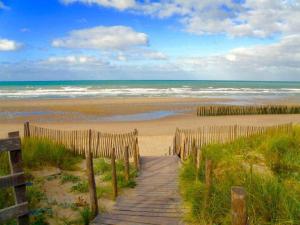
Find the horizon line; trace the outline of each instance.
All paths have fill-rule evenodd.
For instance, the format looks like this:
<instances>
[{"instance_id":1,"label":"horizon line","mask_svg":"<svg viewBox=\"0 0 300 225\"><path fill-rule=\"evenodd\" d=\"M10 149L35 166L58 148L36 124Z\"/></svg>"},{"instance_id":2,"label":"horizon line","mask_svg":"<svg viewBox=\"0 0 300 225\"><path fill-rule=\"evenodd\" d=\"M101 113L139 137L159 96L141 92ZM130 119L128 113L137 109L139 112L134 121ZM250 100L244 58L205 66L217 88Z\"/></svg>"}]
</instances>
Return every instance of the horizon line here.
<instances>
[{"instance_id":1,"label":"horizon line","mask_svg":"<svg viewBox=\"0 0 300 225\"><path fill-rule=\"evenodd\" d=\"M222 82L300 82L300 80L224 80L218 79L219 80L200 79L185 79L187 80L181 79L136 79L114 79L108 80L110 79L86 79L88 80L82 79L75 79L73 80L0 80L0 83L4 83L21 82L59 82L86 81L147 81L172 81L203 81Z\"/></svg>"}]
</instances>

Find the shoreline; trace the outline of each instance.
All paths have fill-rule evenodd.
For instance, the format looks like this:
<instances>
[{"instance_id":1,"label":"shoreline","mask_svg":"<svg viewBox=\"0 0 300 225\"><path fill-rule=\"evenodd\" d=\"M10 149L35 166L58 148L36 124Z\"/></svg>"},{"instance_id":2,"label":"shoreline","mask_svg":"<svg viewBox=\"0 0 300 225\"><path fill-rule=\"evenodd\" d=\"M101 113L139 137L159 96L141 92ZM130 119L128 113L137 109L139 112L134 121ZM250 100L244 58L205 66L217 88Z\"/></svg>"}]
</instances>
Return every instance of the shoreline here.
<instances>
[{"instance_id":1,"label":"shoreline","mask_svg":"<svg viewBox=\"0 0 300 225\"><path fill-rule=\"evenodd\" d=\"M85 114L106 116L117 115L124 115L155 111L170 110L174 111L183 110L190 110L195 108L200 105L214 104L219 105L237 105L260 104L300 104L300 98L277 98L273 99L263 98L251 98L247 99L236 97L238 98L231 98L227 97L221 98L205 98L183 97L130 97L104 98L99 97L95 98L65 98L57 99L53 98L45 99L0 99L0 112L44 112L76 112Z\"/></svg>"},{"instance_id":2,"label":"shoreline","mask_svg":"<svg viewBox=\"0 0 300 225\"><path fill-rule=\"evenodd\" d=\"M169 98L126 98L124 99L90 99L80 100L76 99L58 100L35 100L27 101L17 100L13 101L7 100L4 101L0 100L0 111L15 111L60 110L67 113L60 115L35 115L6 119L0 118L0 138L6 137L8 132L18 130L23 134L23 122L28 121L36 125L55 129L74 130L81 130L92 129L104 132L115 133L121 133L131 131L136 128L139 133L139 144L142 155L163 155L167 153L170 145L171 145L176 128L184 128L195 129L202 126L225 125L248 125L255 126L281 124L291 122L296 123L300 123L300 114L286 115L258 115L224 116L197 117L195 108L200 104L212 104L217 99ZM91 116L131 115L138 113L151 112L161 110L171 110L169 111L188 110L183 113L150 120L124 121L88 121L84 118ZM82 114L82 117L78 117L73 120L67 120L73 112ZM275 102L278 104L292 104L292 102L286 100ZM48 118L55 118L54 122L45 122ZM231 99L224 99L225 104L233 100Z\"/></svg>"}]
</instances>

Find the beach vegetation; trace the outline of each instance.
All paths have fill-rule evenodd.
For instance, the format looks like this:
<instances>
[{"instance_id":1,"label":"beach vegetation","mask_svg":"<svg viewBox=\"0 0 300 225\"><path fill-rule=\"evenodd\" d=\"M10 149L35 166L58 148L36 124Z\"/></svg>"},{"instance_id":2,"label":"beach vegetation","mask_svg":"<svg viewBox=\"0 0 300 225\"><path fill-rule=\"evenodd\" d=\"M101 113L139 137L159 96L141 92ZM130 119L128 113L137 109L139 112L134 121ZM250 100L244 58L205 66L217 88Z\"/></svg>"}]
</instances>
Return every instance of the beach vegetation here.
<instances>
[{"instance_id":1,"label":"beach vegetation","mask_svg":"<svg viewBox=\"0 0 300 225\"><path fill-rule=\"evenodd\" d=\"M82 160L81 156L76 156L64 146L47 139L35 138L24 138L22 141L22 153L24 166L28 168L37 168L47 166L52 166L67 170L73 170L76 168L76 164Z\"/></svg>"},{"instance_id":2,"label":"beach vegetation","mask_svg":"<svg viewBox=\"0 0 300 225\"><path fill-rule=\"evenodd\" d=\"M75 183L80 181L80 177L72 174L66 173L62 173L60 177L60 183L63 184L68 182Z\"/></svg>"},{"instance_id":3,"label":"beach vegetation","mask_svg":"<svg viewBox=\"0 0 300 225\"><path fill-rule=\"evenodd\" d=\"M82 181L78 182L71 187L71 191L73 192L82 193L87 193L89 190L88 182L86 181Z\"/></svg>"},{"instance_id":4,"label":"beach vegetation","mask_svg":"<svg viewBox=\"0 0 300 225\"><path fill-rule=\"evenodd\" d=\"M136 184L134 180L137 175L137 171L136 170L132 164L130 164L130 174L128 182L125 178L125 170L124 161L122 160L117 160L116 163L117 183L119 188L131 188L135 187ZM111 164L109 159L100 158L95 160L94 167L95 174L100 175L103 181L108 182L112 180L112 169Z\"/></svg>"},{"instance_id":5,"label":"beach vegetation","mask_svg":"<svg viewBox=\"0 0 300 225\"><path fill-rule=\"evenodd\" d=\"M241 186L246 190L247 196L247 211L249 218L248 225L260 225L264 224L277 225L295 225L300 224L300 128L296 126L291 134L281 132L277 133L257 135L247 138L242 138L227 144L212 144L202 148L202 157L198 171L196 171L191 158L184 163L180 175L180 189L186 205L189 210L186 216L186 220L193 224L213 224L220 225L231 224L231 186ZM207 189L205 183L205 163L206 159L211 160L213 167L212 184L208 200L205 199L207 195Z\"/></svg>"},{"instance_id":6,"label":"beach vegetation","mask_svg":"<svg viewBox=\"0 0 300 225\"><path fill-rule=\"evenodd\" d=\"M56 212L53 211L53 206L66 209L74 209L74 203L64 202L66 203L57 202L54 198L49 201L44 188L47 182L53 182L55 185L57 179L58 183L69 190L68 194L80 195L85 195L89 190L87 179L83 179L81 175L84 171L79 164L84 158L75 155L65 147L50 140L41 138L24 138L22 141L22 154L24 169L26 173L26 180L29 185L26 192L30 210L32 213L30 217L31 224L38 225L44 225L48 224L49 218L56 220L60 223L65 224L89 224L90 216L90 212L86 205L75 206L78 213L78 219L74 218L72 221L67 218L56 218ZM94 160L94 167L96 182L100 181L97 185L97 198L112 198L112 190L111 177L112 169L110 159L99 158ZM124 188L130 188L135 186L135 178L138 174L131 163L130 165L130 178L128 182L125 178L124 171L125 169L123 160L116 160L116 166L118 187L120 191ZM0 209L14 205L13 188L1 189L0 196ZM8 152L0 153L0 176L2 176L10 174L10 170ZM55 167L60 169L60 173L43 176L43 171L45 167ZM16 224L16 220L10 220L4 225L11 225ZM41 175L39 172L41 169Z\"/></svg>"},{"instance_id":7,"label":"beach vegetation","mask_svg":"<svg viewBox=\"0 0 300 225\"><path fill-rule=\"evenodd\" d=\"M89 207L84 207L80 212L81 217L82 221L82 224L85 225L89 225L90 223L90 221L92 217L92 213Z\"/></svg>"}]
</instances>

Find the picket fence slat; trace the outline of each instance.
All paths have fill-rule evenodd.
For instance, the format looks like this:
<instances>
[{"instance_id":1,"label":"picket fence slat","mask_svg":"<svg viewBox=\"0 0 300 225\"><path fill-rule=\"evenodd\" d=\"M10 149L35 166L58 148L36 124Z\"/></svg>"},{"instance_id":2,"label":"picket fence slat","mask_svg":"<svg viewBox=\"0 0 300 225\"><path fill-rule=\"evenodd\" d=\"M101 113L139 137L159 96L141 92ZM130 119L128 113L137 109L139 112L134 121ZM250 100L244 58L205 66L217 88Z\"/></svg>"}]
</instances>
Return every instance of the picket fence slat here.
<instances>
[{"instance_id":1,"label":"picket fence slat","mask_svg":"<svg viewBox=\"0 0 300 225\"><path fill-rule=\"evenodd\" d=\"M89 134L88 130L58 130L40 127L27 123L25 123L24 132L24 136L29 136L35 138L50 139L56 143L64 145L64 146L75 154L84 156L89 146ZM91 140L92 153L94 157L111 157L111 150L114 146L116 153L116 158L119 159L123 158L125 146L129 146L129 156L132 157L134 149L133 148L134 144L138 137L138 132L134 131L127 133L113 134L96 131L92 131ZM0 140L0 148L2 144L2 146L6 148L5 146L13 146L12 143L6 144L6 142Z\"/></svg>"},{"instance_id":2,"label":"picket fence slat","mask_svg":"<svg viewBox=\"0 0 300 225\"><path fill-rule=\"evenodd\" d=\"M284 132L288 133L292 132L292 122L287 124L283 124L272 126L262 126L258 127L250 126L240 126L236 125L230 126L204 126L194 130L188 129L178 129L177 127L174 137L174 144L173 148L176 154L184 160L192 153L191 149L194 140L197 149L200 149L207 145L215 143L226 143L231 142L241 137L249 137L258 134L262 134L270 132Z\"/></svg>"},{"instance_id":3,"label":"picket fence slat","mask_svg":"<svg viewBox=\"0 0 300 225\"><path fill-rule=\"evenodd\" d=\"M212 105L208 106L199 106L197 109L197 116L211 116L232 115L252 115L273 114L299 114L300 112L300 105L258 105L246 106L226 105Z\"/></svg>"}]
</instances>

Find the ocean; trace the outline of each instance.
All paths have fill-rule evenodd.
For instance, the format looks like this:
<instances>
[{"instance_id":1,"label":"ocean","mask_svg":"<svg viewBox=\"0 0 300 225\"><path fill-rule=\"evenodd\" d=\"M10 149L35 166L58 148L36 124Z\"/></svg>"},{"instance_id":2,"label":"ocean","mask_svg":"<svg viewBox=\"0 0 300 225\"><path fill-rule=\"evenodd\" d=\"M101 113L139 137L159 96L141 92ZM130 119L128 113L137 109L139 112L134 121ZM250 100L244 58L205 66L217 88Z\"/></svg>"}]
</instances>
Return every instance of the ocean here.
<instances>
[{"instance_id":1,"label":"ocean","mask_svg":"<svg viewBox=\"0 0 300 225\"><path fill-rule=\"evenodd\" d=\"M189 80L184 81L180 80L157 80L153 81L135 80L104 81L100 80L86 81L35 81L13 82L0 82L0 99L36 99L59 98L82 98L105 97L185 97L208 98L240 98L238 99L261 98L265 99L274 98L300 97L300 82L279 82L241 81L211 81Z\"/></svg>"}]
</instances>

